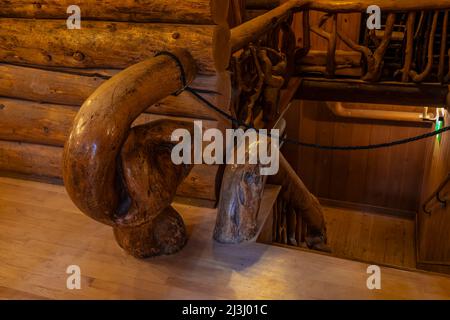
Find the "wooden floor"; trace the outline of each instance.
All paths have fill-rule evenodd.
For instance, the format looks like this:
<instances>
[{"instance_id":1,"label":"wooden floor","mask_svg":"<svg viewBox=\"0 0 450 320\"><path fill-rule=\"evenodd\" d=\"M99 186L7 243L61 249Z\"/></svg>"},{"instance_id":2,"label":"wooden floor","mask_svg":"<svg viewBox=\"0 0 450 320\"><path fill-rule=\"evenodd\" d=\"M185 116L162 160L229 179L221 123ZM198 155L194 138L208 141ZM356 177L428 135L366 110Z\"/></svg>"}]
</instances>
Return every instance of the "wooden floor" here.
<instances>
[{"instance_id":1,"label":"wooden floor","mask_svg":"<svg viewBox=\"0 0 450 320\"><path fill-rule=\"evenodd\" d=\"M71 202L62 187L0 177L0 298L101 299L270 299L369 299L373 298L396 299L428 299L435 298L450 299L450 278L431 274L405 271L382 267L382 289L373 291L366 289L367 264L323 255L256 243L237 246L220 245L213 242L211 237L215 216L215 210L182 205L175 205L186 221L190 236L189 243L183 251L176 255L141 261L126 255L115 243L110 228L95 222L81 214ZM79 265L82 273L82 290L66 290L66 268L70 265Z\"/></svg>"},{"instance_id":2,"label":"wooden floor","mask_svg":"<svg viewBox=\"0 0 450 320\"><path fill-rule=\"evenodd\" d=\"M414 220L368 212L354 209L324 206L324 212L327 224L328 241L334 255L341 257L362 261L408 268L416 268L415 247L415 224Z\"/></svg>"}]
</instances>

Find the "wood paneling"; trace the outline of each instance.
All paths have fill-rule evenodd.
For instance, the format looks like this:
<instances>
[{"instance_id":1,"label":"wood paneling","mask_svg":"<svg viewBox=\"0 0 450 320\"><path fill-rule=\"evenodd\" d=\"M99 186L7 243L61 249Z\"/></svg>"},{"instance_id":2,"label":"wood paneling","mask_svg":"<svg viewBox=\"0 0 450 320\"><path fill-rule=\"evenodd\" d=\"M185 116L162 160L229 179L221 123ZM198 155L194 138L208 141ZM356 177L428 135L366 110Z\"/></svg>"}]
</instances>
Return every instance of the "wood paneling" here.
<instances>
[{"instance_id":1,"label":"wood paneling","mask_svg":"<svg viewBox=\"0 0 450 320\"><path fill-rule=\"evenodd\" d=\"M422 264L428 264L435 269L441 264L443 269L450 274L450 204L443 208L435 198L427 208L432 211L429 215L420 210L417 219L417 232L418 262ZM425 180L423 186L423 190L421 199L423 203L436 189L447 176L450 171L450 138L449 133L444 133L440 144L436 138L433 141L432 149L427 160L427 165L425 173ZM442 199L450 199L450 183L441 192ZM448 127L450 120L447 113L445 122Z\"/></svg>"},{"instance_id":2,"label":"wood paneling","mask_svg":"<svg viewBox=\"0 0 450 320\"><path fill-rule=\"evenodd\" d=\"M116 245L111 229L84 216L72 203L62 187L20 180L0 178L0 259L8 262L0 264L0 298L99 299L340 299L450 299L450 278L426 273L412 272L382 267L382 290L367 290L367 264L311 253L257 243L234 246L213 243L212 239L216 210L175 204L175 208L180 212L186 222L189 238L187 245L182 251L174 255L144 260L138 260L126 254ZM82 273L81 290L66 290L67 266L74 264L79 265Z\"/></svg>"},{"instance_id":3,"label":"wood paneling","mask_svg":"<svg viewBox=\"0 0 450 320\"><path fill-rule=\"evenodd\" d=\"M357 41L359 37L360 29L361 13L349 13L345 14L338 14L337 28L351 39ZM296 33L298 46L302 47L304 43L303 34L303 17L304 13L296 13L293 23L293 29ZM327 51L327 40L311 32L310 37L311 49L316 50L320 50ZM320 19L325 13L316 11L310 11L309 16L310 26L317 25ZM336 49L339 50L352 51L349 47L343 43L341 39L337 39L337 43ZM329 31L331 30L331 22L329 21L324 25L324 30Z\"/></svg>"},{"instance_id":4,"label":"wood paneling","mask_svg":"<svg viewBox=\"0 0 450 320\"><path fill-rule=\"evenodd\" d=\"M409 268L416 268L414 238L415 224L413 220L406 219L371 213L364 211L345 208L345 209L335 207L325 206L323 207L327 228L328 244L332 250L332 255L344 258L378 264Z\"/></svg>"},{"instance_id":5,"label":"wood paneling","mask_svg":"<svg viewBox=\"0 0 450 320\"><path fill-rule=\"evenodd\" d=\"M337 200L367 204L375 206L397 209L404 211L416 212L419 206L423 173L425 167L427 148L431 140L429 139L400 146L374 150L350 151L341 151L321 150L303 147L299 148L288 146L284 152L291 163L297 166L297 172L311 191L319 197ZM345 146L375 144L410 137L432 131L433 127L416 124L369 120L346 119L334 116L329 110L324 102L305 101L301 102L296 101L294 106L288 111L292 114L287 116L288 124L288 133L291 138L298 139L305 142L333 146Z\"/></svg>"}]
</instances>

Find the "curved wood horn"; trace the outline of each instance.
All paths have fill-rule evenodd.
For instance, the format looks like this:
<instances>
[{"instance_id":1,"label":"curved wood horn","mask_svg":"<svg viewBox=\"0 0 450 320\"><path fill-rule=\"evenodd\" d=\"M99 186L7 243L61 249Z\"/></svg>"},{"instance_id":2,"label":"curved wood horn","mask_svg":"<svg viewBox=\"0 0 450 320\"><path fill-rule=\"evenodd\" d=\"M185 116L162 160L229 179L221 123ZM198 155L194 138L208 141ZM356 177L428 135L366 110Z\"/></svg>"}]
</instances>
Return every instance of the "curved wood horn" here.
<instances>
[{"instance_id":1,"label":"curved wood horn","mask_svg":"<svg viewBox=\"0 0 450 320\"><path fill-rule=\"evenodd\" d=\"M178 128L193 130L192 123L173 121L158 121L130 129L135 119L150 106L192 82L196 73L195 63L189 52L180 50L172 54L164 54L132 66L121 72L100 86L84 103L74 121L73 129L65 146L63 162L63 177L68 194L79 209L91 218L114 227L116 238L121 246L135 256L142 257L173 252L179 250L186 241L184 225L181 218L170 205L178 185L190 171L190 166L178 166L172 163L170 156L173 145L170 139L172 131Z\"/></svg>"}]
</instances>

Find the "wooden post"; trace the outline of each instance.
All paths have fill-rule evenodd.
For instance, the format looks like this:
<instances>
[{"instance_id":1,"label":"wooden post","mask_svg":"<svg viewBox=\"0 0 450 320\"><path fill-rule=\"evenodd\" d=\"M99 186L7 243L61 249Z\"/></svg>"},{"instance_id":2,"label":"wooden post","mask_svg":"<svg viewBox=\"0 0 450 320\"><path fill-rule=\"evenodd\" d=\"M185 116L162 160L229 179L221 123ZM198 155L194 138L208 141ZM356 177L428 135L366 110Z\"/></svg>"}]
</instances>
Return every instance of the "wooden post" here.
<instances>
[{"instance_id":1,"label":"wooden post","mask_svg":"<svg viewBox=\"0 0 450 320\"><path fill-rule=\"evenodd\" d=\"M406 57L405 56L405 61L402 71L401 69L402 75L402 82L408 82L409 78L409 73L411 69L411 67L413 56L414 32L414 28L416 16L416 12L409 12L406 27L406 34L407 40L405 53Z\"/></svg>"},{"instance_id":2,"label":"wooden post","mask_svg":"<svg viewBox=\"0 0 450 320\"><path fill-rule=\"evenodd\" d=\"M437 25L438 15L439 17L439 11L435 11L433 17L433 19L430 33L429 38L427 56L428 56L427 60L427 64L425 68L421 73L417 73L416 71L412 70L410 70L409 74L413 81L416 82L421 82L426 79L429 74L430 74L433 64L433 60L434 42Z\"/></svg>"}]
</instances>

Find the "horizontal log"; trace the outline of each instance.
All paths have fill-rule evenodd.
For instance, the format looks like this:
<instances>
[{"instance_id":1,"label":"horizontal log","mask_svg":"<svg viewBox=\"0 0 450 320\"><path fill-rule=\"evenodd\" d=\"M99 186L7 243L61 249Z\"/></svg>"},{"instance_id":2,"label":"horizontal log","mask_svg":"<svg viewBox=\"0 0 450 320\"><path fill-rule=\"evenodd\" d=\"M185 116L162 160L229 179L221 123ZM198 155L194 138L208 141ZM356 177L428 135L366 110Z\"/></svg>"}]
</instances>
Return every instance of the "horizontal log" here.
<instances>
[{"instance_id":1,"label":"horizontal log","mask_svg":"<svg viewBox=\"0 0 450 320\"><path fill-rule=\"evenodd\" d=\"M4 140L33 143L57 146L63 146L69 135L75 116L80 108L61 105L51 104L44 104L21 100L4 98L0 97L0 139ZM197 120L192 118L170 116L144 113L137 119L133 125L138 125L161 119L171 119L189 121ZM205 130L217 127L217 122L214 120L208 120L202 119Z\"/></svg>"},{"instance_id":2,"label":"horizontal log","mask_svg":"<svg viewBox=\"0 0 450 320\"><path fill-rule=\"evenodd\" d=\"M336 68L335 73L334 71L335 76L342 76L356 78L362 78L363 72L361 67L351 67L341 66L337 65ZM297 75L310 75L318 73L322 75L327 75L326 66L314 66L302 65L298 65L295 70Z\"/></svg>"},{"instance_id":3,"label":"horizontal log","mask_svg":"<svg viewBox=\"0 0 450 320\"><path fill-rule=\"evenodd\" d=\"M300 6L306 4L309 9L330 12L365 12L370 5L378 5L382 11L409 11L441 9L445 9L450 8L450 3L446 0L425 0L421 1L401 0L355 0L351 1L347 0L293 0ZM271 9L280 5L280 2L286 2L286 0L247 0L246 8L255 9Z\"/></svg>"},{"instance_id":4,"label":"horizontal log","mask_svg":"<svg viewBox=\"0 0 450 320\"><path fill-rule=\"evenodd\" d=\"M450 8L450 4L448 0L425 0L421 1L401 0L357 0L353 1L343 0L310 0L309 9L330 12L366 12L367 8L372 5L378 5L382 11L409 11L426 10L445 9Z\"/></svg>"},{"instance_id":5,"label":"horizontal log","mask_svg":"<svg viewBox=\"0 0 450 320\"><path fill-rule=\"evenodd\" d=\"M32 177L43 177L51 179L62 179L62 148L58 147L7 141L0 140L0 173L4 174L8 173L26 175Z\"/></svg>"},{"instance_id":6,"label":"horizontal log","mask_svg":"<svg viewBox=\"0 0 450 320\"><path fill-rule=\"evenodd\" d=\"M25 178L34 179L50 180L62 183L62 155L63 149L58 147L7 141L0 140L0 175L18 175ZM210 200L216 201L216 177L218 170L218 166L196 165L193 169L190 174L179 187L176 195Z\"/></svg>"},{"instance_id":7,"label":"horizontal log","mask_svg":"<svg viewBox=\"0 0 450 320\"><path fill-rule=\"evenodd\" d=\"M306 9L315 10L338 13L355 12L365 12L370 5L378 5L382 11L397 11L420 10L446 9L450 8L450 3L446 0L415 1L405 0L380 0L376 1L368 0L359 0L355 1L341 0L289 0L278 6L275 6L279 1L255 1L255 3L259 2L274 8L268 12L232 29L231 34L231 44L232 52L236 52L250 42L254 41L259 38L266 32L278 24L293 12Z\"/></svg>"},{"instance_id":8,"label":"horizontal log","mask_svg":"<svg viewBox=\"0 0 450 320\"><path fill-rule=\"evenodd\" d=\"M127 21L132 22L164 22L177 23L204 24L225 23L228 13L228 1L218 0L142 0L138 1L132 0L123 0L119 1L111 0L105 0L101 1L93 0L43 0L39 1L31 0L0 0L0 17L9 17L43 19L65 19L70 15L66 13L68 6L75 5L80 6L82 19L93 20Z\"/></svg>"},{"instance_id":9,"label":"horizontal log","mask_svg":"<svg viewBox=\"0 0 450 320\"><path fill-rule=\"evenodd\" d=\"M361 53L352 51L336 50L335 57L335 65L361 66ZM302 65L321 66L326 66L327 62L327 51L319 50L310 50L306 56L301 57L297 63Z\"/></svg>"},{"instance_id":10,"label":"horizontal log","mask_svg":"<svg viewBox=\"0 0 450 320\"><path fill-rule=\"evenodd\" d=\"M266 32L273 28L273 26L286 19L293 9L298 9L308 4L308 2L304 1L291 0L278 7L264 14L244 23L239 26L232 29L231 32L231 49L233 53L241 49L246 45L262 36Z\"/></svg>"},{"instance_id":11,"label":"horizontal log","mask_svg":"<svg viewBox=\"0 0 450 320\"><path fill-rule=\"evenodd\" d=\"M399 105L441 107L445 106L448 88L445 86L430 84L409 84L394 82L369 83L359 80L332 80L324 79L304 78L296 95L296 99L309 100L331 101L352 102Z\"/></svg>"},{"instance_id":12,"label":"horizontal log","mask_svg":"<svg viewBox=\"0 0 450 320\"><path fill-rule=\"evenodd\" d=\"M357 52L340 50L336 50L334 61L335 65L335 75L338 76L354 77L359 78L363 75L363 71L361 67L361 54ZM300 58L296 63L295 72L300 75L304 74L319 73L323 75L327 75L327 70L326 66L328 60L326 51L316 50L310 50L307 55Z\"/></svg>"},{"instance_id":13,"label":"horizontal log","mask_svg":"<svg viewBox=\"0 0 450 320\"><path fill-rule=\"evenodd\" d=\"M420 0L416 1L406 0L356 0L352 1L344 0L281 0L247 0L246 7L250 9L273 9L280 5L280 2L287 2L293 4L293 9L297 10L304 6L311 10L314 10L330 12L366 12L367 8L372 5L378 5L382 11L406 11L429 10L441 10L450 8L450 3L445 0Z\"/></svg>"},{"instance_id":14,"label":"horizontal log","mask_svg":"<svg viewBox=\"0 0 450 320\"><path fill-rule=\"evenodd\" d=\"M95 21L84 21L82 29L76 30L67 29L66 20L40 20L0 18L0 62L46 66L80 68L109 68L122 69L153 56L160 51L169 51L177 48L188 49L194 58L200 73L207 74L224 71L228 65L230 56L229 29L221 25L215 26L184 25L176 24L111 22Z\"/></svg>"},{"instance_id":15,"label":"horizontal log","mask_svg":"<svg viewBox=\"0 0 450 320\"><path fill-rule=\"evenodd\" d=\"M34 101L79 106L93 93L95 89L103 83L105 79L95 76L83 76L60 72L55 72L33 68L29 68L4 64L0 64L0 96L15 98L20 98Z\"/></svg>"},{"instance_id":16,"label":"horizontal log","mask_svg":"<svg viewBox=\"0 0 450 320\"><path fill-rule=\"evenodd\" d=\"M2 98L0 96L0 139L5 140L34 143L58 146L63 146L71 130L72 124L78 110L78 108L67 106L51 104L41 104L33 102Z\"/></svg>"},{"instance_id":17,"label":"horizontal log","mask_svg":"<svg viewBox=\"0 0 450 320\"><path fill-rule=\"evenodd\" d=\"M0 96L35 101L45 103L58 104L74 106L81 106L84 102L94 91L99 86L117 72L117 70L86 70L79 74L73 70L55 71L4 64L0 64ZM170 96L162 100L148 109L147 112L156 114L181 116L204 119L217 119L218 114L209 108L190 93L184 92L178 96ZM218 94L206 93L202 95L227 112L228 105L226 101L221 104L218 100L227 97L230 93L228 88L231 84L229 78L218 75L212 76L198 76L194 81L191 86L198 89L214 91Z\"/></svg>"}]
</instances>

